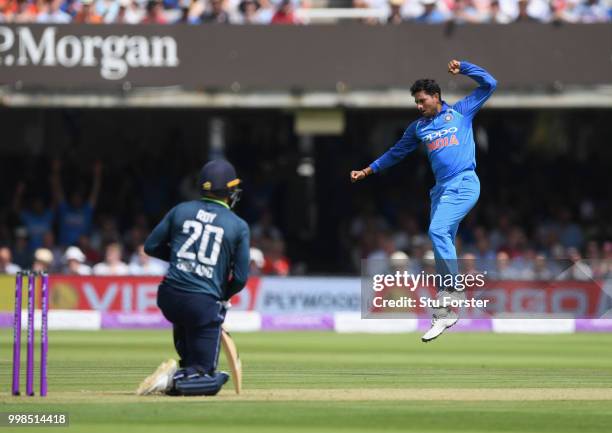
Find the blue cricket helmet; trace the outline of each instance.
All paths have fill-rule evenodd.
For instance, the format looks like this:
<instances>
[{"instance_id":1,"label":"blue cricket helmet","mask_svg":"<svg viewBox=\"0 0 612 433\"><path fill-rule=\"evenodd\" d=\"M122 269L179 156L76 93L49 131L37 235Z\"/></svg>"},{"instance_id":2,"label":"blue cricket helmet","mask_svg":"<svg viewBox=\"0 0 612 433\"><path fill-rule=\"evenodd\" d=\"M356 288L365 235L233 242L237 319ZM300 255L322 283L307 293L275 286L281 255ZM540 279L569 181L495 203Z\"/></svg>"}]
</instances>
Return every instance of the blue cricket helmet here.
<instances>
[{"instance_id":1,"label":"blue cricket helmet","mask_svg":"<svg viewBox=\"0 0 612 433\"><path fill-rule=\"evenodd\" d=\"M222 198L229 198L231 208L240 200L241 189L239 187L241 181L237 176L236 171L232 164L226 160L222 159L218 159L210 161L204 165L200 171L198 183L203 193Z\"/></svg>"}]
</instances>

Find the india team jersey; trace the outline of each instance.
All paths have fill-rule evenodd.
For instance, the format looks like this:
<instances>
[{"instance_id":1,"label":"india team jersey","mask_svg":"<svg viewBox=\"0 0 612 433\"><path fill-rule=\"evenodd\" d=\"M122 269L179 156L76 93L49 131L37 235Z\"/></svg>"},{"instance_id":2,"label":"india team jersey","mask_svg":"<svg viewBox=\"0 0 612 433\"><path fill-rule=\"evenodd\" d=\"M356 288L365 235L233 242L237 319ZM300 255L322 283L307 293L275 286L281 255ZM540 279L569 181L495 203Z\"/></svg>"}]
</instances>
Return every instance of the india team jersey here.
<instances>
[{"instance_id":1,"label":"india team jersey","mask_svg":"<svg viewBox=\"0 0 612 433\"><path fill-rule=\"evenodd\" d=\"M383 155L370 165L375 173L395 165L422 143L425 146L437 183L441 183L461 172L475 169L476 165L475 154L475 146L472 127L472 119L496 88L496 81L488 72L481 68L465 61L461 61L460 72L474 79L480 85L472 93L452 106L443 102L441 111L435 116L431 118L422 117L410 124L399 141Z\"/></svg>"}]
</instances>

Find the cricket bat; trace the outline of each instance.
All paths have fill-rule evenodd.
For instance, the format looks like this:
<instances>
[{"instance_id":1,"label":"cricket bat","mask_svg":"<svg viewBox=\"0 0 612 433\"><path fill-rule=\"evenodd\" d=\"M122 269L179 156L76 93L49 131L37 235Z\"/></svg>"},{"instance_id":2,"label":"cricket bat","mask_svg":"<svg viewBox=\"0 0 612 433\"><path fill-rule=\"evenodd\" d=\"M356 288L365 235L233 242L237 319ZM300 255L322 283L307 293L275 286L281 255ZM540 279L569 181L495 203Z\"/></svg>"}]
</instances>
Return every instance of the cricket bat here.
<instances>
[{"instance_id":1,"label":"cricket bat","mask_svg":"<svg viewBox=\"0 0 612 433\"><path fill-rule=\"evenodd\" d=\"M222 328L221 339L223 349L229 365L236 394L240 394L242 385L242 372L241 361L235 344L228 331Z\"/></svg>"}]
</instances>

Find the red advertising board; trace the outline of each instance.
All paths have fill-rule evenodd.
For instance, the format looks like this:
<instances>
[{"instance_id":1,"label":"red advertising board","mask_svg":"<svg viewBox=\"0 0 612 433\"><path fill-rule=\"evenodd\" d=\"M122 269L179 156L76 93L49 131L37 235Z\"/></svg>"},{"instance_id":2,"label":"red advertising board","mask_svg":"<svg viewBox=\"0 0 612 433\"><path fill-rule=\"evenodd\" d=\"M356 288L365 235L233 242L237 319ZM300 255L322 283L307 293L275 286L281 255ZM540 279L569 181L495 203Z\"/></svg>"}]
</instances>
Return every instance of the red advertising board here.
<instances>
[{"instance_id":1,"label":"red advertising board","mask_svg":"<svg viewBox=\"0 0 612 433\"><path fill-rule=\"evenodd\" d=\"M503 314L522 315L554 314L582 318L599 318L612 308L612 297L603 290L603 284L596 281L527 281L491 280L486 282L485 286L476 290L469 290L465 292L466 299L471 299L487 301L485 307L463 307L461 316L476 318ZM403 287L388 287L372 296L372 305L369 311L374 314L379 313L400 312L393 308L376 308L381 304L381 299L401 299L405 297L414 299L414 307L404 309L403 313L420 314L428 314L428 307L422 305L422 299L436 299L436 287L420 286L413 291ZM375 296L380 298L374 302Z\"/></svg>"},{"instance_id":2,"label":"red advertising board","mask_svg":"<svg viewBox=\"0 0 612 433\"><path fill-rule=\"evenodd\" d=\"M157 289L162 277L90 277L54 275L50 278L51 290L51 308L58 309L95 310L107 312L159 312L156 302ZM232 299L232 303L239 309L253 309L259 283L259 278L250 278L246 289Z\"/></svg>"},{"instance_id":3,"label":"red advertising board","mask_svg":"<svg viewBox=\"0 0 612 433\"><path fill-rule=\"evenodd\" d=\"M490 300L486 309L470 308L464 309L468 317L482 317L501 313L522 314L567 314L574 317L591 318L600 317L612 308L612 297L603 291L601 283L593 281L584 282L574 281L487 281L486 287L478 292L466 291L467 298L471 297ZM268 314L289 313L295 312L304 313L330 312L330 308L340 311L360 311L361 279L343 279L341 285L338 280L326 278L300 278L256 277L250 279L245 289L231 300L235 310L257 311ZM142 313L157 312L156 298L160 277L89 277L54 275L50 277L51 287L51 307L55 309L96 310L104 312ZM386 299L398 298L402 296L419 297L434 297L434 288L420 287L414 293L404 289L388 288L379 293ZM325 303L316 303L313 299L346 299L350 293L358 302ZM418 307L410 311L416 313L426 313L427 309ZM376 309L372 307L371 312L376 313Z\"/></svg>"}]
</instances>

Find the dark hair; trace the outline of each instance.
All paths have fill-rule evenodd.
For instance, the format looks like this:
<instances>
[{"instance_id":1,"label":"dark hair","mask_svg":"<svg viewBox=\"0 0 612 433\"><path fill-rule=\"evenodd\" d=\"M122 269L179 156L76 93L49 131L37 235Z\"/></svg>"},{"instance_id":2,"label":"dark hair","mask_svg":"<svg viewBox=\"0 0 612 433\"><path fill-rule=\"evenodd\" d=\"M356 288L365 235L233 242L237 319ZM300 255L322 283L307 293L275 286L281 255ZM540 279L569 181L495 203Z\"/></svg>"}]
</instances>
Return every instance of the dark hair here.
<instances>
[{"instance_id":1,"label":"dark hair","mask_svg":"<svg viewBox=\"0 0 612 433\"><path fill-rule=\"evenodd\" d=\"M411 86L410 90L413 97L417 92L423 91L427 94L431 96L435 95L437 93L441 99L441 91L440 87L436 81L432 79L419 79Z\"/></svg>"}]
</instances>

